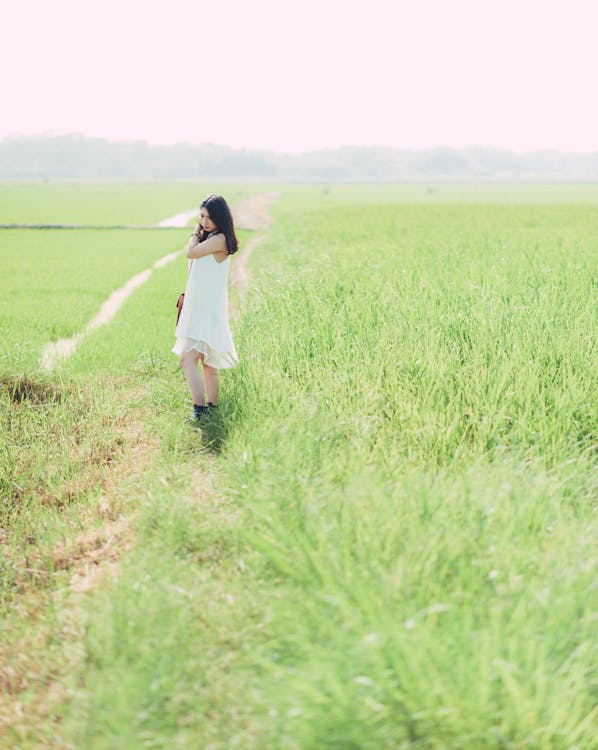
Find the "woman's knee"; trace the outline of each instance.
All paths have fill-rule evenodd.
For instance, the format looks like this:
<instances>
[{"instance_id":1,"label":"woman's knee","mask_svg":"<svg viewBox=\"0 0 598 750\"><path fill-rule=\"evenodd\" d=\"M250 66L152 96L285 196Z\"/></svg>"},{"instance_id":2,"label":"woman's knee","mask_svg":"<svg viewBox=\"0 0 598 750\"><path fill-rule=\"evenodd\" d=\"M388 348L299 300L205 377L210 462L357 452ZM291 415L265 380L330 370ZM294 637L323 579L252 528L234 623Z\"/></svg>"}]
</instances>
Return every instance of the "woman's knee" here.
<instances>
[{"instance_id":1,"label":"woman's knee","mask_svg":"<svg viewBox=\"0 0 598 750\"><path fill-rule=\"evenodd\" d=\"M198 353L191 351L186 351L181 354L180 359L180 365L184 368L197 365L199 358Z\"/></svg>"}]
</instances>

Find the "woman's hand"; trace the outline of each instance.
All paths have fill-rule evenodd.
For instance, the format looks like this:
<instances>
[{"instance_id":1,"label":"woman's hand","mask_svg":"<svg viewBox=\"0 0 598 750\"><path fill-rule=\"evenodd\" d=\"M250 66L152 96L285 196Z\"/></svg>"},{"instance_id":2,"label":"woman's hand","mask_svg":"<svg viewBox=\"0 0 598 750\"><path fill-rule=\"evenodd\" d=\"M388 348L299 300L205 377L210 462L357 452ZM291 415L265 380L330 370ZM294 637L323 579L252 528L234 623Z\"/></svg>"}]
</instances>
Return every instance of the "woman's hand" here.
<instances>
[{"instance_id":1,"label":"woman's hand","mask_svg":"<svg viewBox=\"0 0 598 750\"><path fill-rule=\"evenodd\" d=\"M200 237L202 233L202 227L200 222L196 226L193 230L193 232L190 236L187 243L186 250L195 247L199 242Z\"/></svg>"}]
</instances>

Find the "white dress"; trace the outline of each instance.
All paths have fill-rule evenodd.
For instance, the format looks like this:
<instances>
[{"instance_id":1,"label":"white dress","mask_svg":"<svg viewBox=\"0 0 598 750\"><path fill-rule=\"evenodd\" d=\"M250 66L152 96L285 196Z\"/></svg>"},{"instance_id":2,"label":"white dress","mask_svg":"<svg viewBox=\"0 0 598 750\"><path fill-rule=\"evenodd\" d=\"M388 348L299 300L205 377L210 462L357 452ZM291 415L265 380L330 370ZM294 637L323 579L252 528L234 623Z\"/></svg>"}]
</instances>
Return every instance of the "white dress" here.
<instances>
[{"instance_id":1,"label":"white dress","mask_svg":"<svg viewBox=\"0 0 598 750\"><path fill-rule=\"evenodd\" d=\"M235 367L239 360L233 342L228 320L228 273L230 261L230 254L223 262L218 262L213 254L194 259L190 263L182 311L175 331L176 341L172 351L178 355L194 349L204 355L204 363L218 369Z\"/></svg>"}]
</instances>

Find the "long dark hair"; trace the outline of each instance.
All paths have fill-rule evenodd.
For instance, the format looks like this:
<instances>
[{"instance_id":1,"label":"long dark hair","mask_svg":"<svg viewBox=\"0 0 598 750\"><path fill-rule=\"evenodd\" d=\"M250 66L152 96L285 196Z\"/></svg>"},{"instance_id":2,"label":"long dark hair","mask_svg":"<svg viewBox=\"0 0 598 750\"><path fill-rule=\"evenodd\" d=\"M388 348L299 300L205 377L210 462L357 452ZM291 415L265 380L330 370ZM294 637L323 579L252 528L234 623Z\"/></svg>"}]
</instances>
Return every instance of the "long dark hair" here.
<instances>
[{"instance_id":1,"label":"long dark hair","mask_svg":"<svg viewBox=\"0 0 598 750\"><path fill-rule=\"evenodd\" d=\"M225 235L228 254L231 255L238 250L238 240L235 233L233 218L229 207L224 198L217 194L211 194L201 203L200 208L205 208L208 212L210 219L217 225L217 230ZM208 238L208 234L202 228L199 240L200 242Z\"/></svg>"}]
</instances>

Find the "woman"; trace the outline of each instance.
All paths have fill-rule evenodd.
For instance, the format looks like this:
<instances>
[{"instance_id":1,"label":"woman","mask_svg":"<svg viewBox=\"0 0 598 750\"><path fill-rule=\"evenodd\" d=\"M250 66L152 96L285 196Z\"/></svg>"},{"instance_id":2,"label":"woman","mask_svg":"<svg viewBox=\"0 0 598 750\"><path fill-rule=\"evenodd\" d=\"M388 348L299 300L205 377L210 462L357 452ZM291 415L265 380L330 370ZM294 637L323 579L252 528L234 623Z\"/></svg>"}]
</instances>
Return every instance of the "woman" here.
<instances>
[{"instance_id":1,"label":"woman","mask_svg":"<svg viewBox=\"0 0 598 750\"><path fill-rule=\"evenodd\" d=\"M217 406L219 387L219 369L235 367L239 360L233 343L228 321L228 272L230 255L237 251L238 243L230 210L224 198L213 193L201 203L199 220L189 240L186 250L189 268L183 307L175 330L176 342L172 351L179 355L194 402L194 419L199 421ZM201 360L203 377L197 366Z\"/></svg>"}]
</instances>

